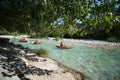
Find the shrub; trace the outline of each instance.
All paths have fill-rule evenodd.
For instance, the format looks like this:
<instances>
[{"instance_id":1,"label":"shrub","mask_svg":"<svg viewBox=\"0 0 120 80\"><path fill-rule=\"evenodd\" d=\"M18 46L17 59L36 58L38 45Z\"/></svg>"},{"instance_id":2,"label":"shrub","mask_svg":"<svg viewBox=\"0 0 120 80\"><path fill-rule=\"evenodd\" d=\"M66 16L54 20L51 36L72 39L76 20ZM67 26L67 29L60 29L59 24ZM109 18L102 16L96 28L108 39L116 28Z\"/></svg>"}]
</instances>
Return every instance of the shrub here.
<instances>
[{"instance_id":1,"label":"shrub","mask_svg":"<svg viewBox=\"0 0 120 80\"><path fill-rule=\"evenodd\" d=\"M107 40L107 41L112 42L118 42L117 39L118 38L113 37L109 37Z\"/></svg>"},{"instance_id":2,"label":"shrub","mask_svg":"<svg viewBox=\"0 0 120 80\"><path fill-rule=\"evenodd\" d=\"M120 42L120 39L118 39L118 42Z\"/></svg>"},{"instance_id":3,"label":"shrub","mask_svg":"<svg viewBox=\"0 0 120 80\"><path fill-rule=\"evenodd\" d=\"M10 35L10 32L6 31L1 31L0 29L0 35Z\"/></svg>"},{"instance_id":4,"label":"shrub","mask_svg":"<svg viewBox=\"0 0 120 80\"><path fill-rule=\"evenodd\" d=\"M56 36L54 40L57 41L62 40L64 38L57 37Z\"/></svg>"},{"instance_id":5,"label":"shrub","mask_svg":"<svg viewBox=\"0 0 120 80\"><path fill-rule=\"evenodd\" d=\"M48 53L47 50L43 49L40 49L36 54L39 56L44 57L48 57Z\"/></svg>"},{"instance_id":6,"label":"shrub","mask_svg":"<svg viewBox=\"0 0 120 80\"><path fill-rule=\"evenodd\" d=\"M16 46L23 49L23 46L19 44L16 45Z\"/></svg>"}]
</instances>

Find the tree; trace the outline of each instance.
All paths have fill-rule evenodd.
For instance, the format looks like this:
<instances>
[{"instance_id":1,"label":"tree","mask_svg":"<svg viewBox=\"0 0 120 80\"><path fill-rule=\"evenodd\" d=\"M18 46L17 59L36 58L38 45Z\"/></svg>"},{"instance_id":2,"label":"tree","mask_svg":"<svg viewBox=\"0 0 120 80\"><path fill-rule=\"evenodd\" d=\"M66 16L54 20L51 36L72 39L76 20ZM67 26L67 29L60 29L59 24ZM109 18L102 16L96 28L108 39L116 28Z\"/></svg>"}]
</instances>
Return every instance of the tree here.
<instances>
[{"instance_id":1,"label":"tree","mask_svg":"<svg viewBox=\"0 0 120 80\"><path fill-rule=\"evenodd\" d=\"M115 23L117 22L113 22L116 20L115 10L114 6L118 3L114 0L110 0L106 1L100 0L101 1L101 5L98 4L96 0L21 0L7 0L3 2L5 2L6 6L0 6L0 14L1 12L0 19L1 17L0 23L1 29L4 29L8 31L18 31L18 33L24 33L34 36L39 36L39 35L43 37L46 36L53 35L56 37L62 37L67 34L72 36L77 33L83 36L92 34L97 36L103 34L104 32L106 36L107 35L111 34L111 29L112 31L114 27L115 29ZM64 25L55 25L54 22L59 18L63 18ZM81 21L82 23L79 25L75 24L75 19L77 19Z\"/></svg>"}]
</instances>

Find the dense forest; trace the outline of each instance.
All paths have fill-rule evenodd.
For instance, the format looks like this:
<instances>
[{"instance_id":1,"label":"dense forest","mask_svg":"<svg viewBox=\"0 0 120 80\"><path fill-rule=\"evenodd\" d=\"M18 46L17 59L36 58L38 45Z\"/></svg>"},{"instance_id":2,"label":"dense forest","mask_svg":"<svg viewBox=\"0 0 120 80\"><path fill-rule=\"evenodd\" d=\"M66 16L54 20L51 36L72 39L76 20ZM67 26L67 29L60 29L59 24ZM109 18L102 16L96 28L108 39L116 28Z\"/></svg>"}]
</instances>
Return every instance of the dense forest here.
<instances>
[{"instance_id":1,"label":"dense forest","mask_svg":"<svg viewBox=\"0 0 120 80\"><path fill-rule=\"evenodd\" d=\"M120 1L118 0L2 0L4 1L0 1L0 34L15 34L13 35L22 34L27 34L33 37L43 37L52 36L57 38L61 38L65 37L70 38L80 38L95 39L106 40L111 41L120 42Z\"/></svg>"}]
</instances>

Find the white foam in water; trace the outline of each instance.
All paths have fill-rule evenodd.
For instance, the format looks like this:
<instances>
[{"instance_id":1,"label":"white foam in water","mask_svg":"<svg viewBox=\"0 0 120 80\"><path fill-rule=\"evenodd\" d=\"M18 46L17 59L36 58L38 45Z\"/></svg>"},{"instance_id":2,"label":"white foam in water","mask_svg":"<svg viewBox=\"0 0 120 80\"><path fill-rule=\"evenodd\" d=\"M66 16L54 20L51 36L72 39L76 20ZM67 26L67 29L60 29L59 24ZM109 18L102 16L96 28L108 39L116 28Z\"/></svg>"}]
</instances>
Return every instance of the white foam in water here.
<instances>
[{"instance_id":1,"label":"white foam in water","mask_svg":"<svg viewBox=\"0 0 120 80\"><path fill-rule=\"evenodd\" d=\"M30 42L28 43L22 43L18 41L20 40L14 40L13 44L19 44L25 47L33 50L35 49L40 50L38 49L42 48L47 49L45 50L49 51L49 56L54 59L63 64L78 71L82 73L86 76L86 80L119 80L120 78L120 62L119 64L120 58L120 51L105 50L105 49L92 48L76 44L77 43L72 44L74 43L64 43L67 45L73 45L74 48L72 49L66 49L68 50L63 49L59 49L54 46L59 45L60 42L55 41L51 40L41 40L40 39L41 43L40 45L35 45Z\"/></svg>"}]
</instances>

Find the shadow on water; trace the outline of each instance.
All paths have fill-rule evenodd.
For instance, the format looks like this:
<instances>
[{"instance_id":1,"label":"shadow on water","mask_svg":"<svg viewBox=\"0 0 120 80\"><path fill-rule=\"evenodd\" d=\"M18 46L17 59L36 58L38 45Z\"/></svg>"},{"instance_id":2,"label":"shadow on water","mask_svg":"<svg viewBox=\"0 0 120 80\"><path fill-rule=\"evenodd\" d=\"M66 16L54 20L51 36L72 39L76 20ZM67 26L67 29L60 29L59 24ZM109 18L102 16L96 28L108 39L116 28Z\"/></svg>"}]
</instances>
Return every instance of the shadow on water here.
<instances>
[{"instance_id":1,"label":"shadow on water","mask_svg":"<svg viewBox=\"0 0 120 80\"><path fill-rule=\"evenodd\" d=\"M2 76L7 77L17 76L21 79L19 80L32 80L30 79L25 77L25 74L39 75L43 75L45 74L50 75L51 71L52 72L54 71L43 69L41 69L34 66L27 66L26 63L19 57L23 57L29 60L31 59L32 61L36 61L38 60L33 57L35 56L27 56L26 58L25 54L21 53L20 52L21 49L17 49L13 44L8 43L4 44L6 43L2 44L0 44L0 65L3 69L8 71L9 72L3 71L5 72L1 72Z\"/></svg>"}]
</instances>

